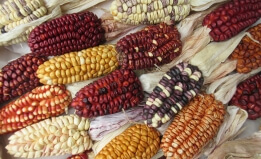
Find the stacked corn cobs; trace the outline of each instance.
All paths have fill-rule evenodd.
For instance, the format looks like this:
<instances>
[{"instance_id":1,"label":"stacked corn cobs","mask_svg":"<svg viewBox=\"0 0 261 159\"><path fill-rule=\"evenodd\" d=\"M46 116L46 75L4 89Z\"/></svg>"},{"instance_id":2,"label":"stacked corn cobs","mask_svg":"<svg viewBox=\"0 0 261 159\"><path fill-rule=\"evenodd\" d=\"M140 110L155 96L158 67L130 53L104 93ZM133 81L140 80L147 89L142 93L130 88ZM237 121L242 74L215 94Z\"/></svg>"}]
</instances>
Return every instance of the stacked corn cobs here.
<instances>
[{"instance_id":1,"label":"stacked corn cobs","mask_svg":"<svg viewBox=\"0 0 261 159\"><path fill-rule=\"evenodd\" d=\"M13 135L9 137L9 143L6 147L8 153L14 155L15 157L30 158L34 158L46 156L55 156L67 154L78 154L90 149L92 146L92 142L89 136L87 131L89 128L89 119L79 117L75 115L71 115L67 116L54 117L50 119L47 119L38 123L34 124L14 133Z\"/></svg>"},{"instance_id":2,"label":"stacked corn cobs","mask_svg":"<svg viewBox=\"0 0 261 159\"><path fill-rule=\"evenodd\" d=\"M158 0L133 1L131 1L114 0L111 5L110 9L111 13L116 21L119 21L123 23L131 24L135 25L140 24L156 24L162 22L167 22L172 20L175 21L179 21L183 19L190 14L190 0L168 0L164 1Z\"/></svg>"},{"instance_id":3,"label":"stacked corn cobs","mask_svg":"<svg viewBox=\"0 0 261 159\"><path fill-rule=\"evenodd\" d=\"M132 34L128 35L117 42L116 49L121 55L120 64L121 68L126 69L141 69L153 67L157 64L159 66L171 62L175 58L181 54L182 48L182 44L180 39L180 35L177 29L174 25L168 25L165 23L161 23L161 24L149 26L142 30Z\"/></svg>"},{"instance_id":4,"label":"stacked corn cobs","mask_svg":"<svg viewBox=\"0 0 261 159\"><path fill-rule=\"evenodd\" d=\"M189 105L183 108L180 113L177 114L172 123L166 131L162 139L161 146L165 156L169 158L178 159L189 159L194 157L203 147L210 140L215 136L221 124L222 124L225 113L225 108L223 104L219 101L215 100L214 95L202 94L204 95L197 95L189 104Z\"/></svg>"},{"instance_id":5,"label":"stacked corn cobs","mask_svg":"<svg viewBox=\"0 0 261 159\"><path fill-rule=\"evenodd\" d=\"M228 39L236 35L243 30L257 21L261 16L261 11L260 13L261 5L261 1L259 0L232 0L221 6L206 16L203 21L203 25L211 29L210 34L214 41L223 41Z\"/></svg>"},{"instance_id":6,"label":"stacked corn cobs","mask_svg":"<svg viewBox=\"0 0 261 159\"><path fill-rule=\"evenodd\" d=\"M79 51L91 47L96 46L106 40L104 34L105 32L101 26L101 20L94 14L87 11L85 12L65 15L59 18L54 19L39 26L34 29L29 35L28 44L33 54L34 53L43 56L53 56L60 55L66 53L75 51Z\"/></svg>"},{"instance_id":7,"label":"stacked corn cobs","mask_svg":"<svg viewBox=\"0 0 261 159\"><path fill-rule=\"evenodd\" d=\"M190 100L199 92L203 84L203 76L200 70L195 66L191 65L187 63L179 63L179 64L170 69L162 78L159 82L157 86L153 90L153 91L148 98L144 107L143 114L144 119L146 119L146 124L150 125L154 127L159 127L174 117L183 107L187 105Z\"/></svg>"},{"instance_id":8,"label":"stacked corn cobs","mask_svg":"<svg viewBox=\"0 0 261 159\"><path fill-rule=\"evenodd\" d=\"M120 111L123 109L127 109L136 106L144 98L143 94L141 84L138 78L133 71L121 69L122 70L117 70L102 78L86 86L79 91L76 95L71 104L72 107L76 109L76 113L77 115L90 118L90 117L103 116L101 115L112 114Z\"/></svg>"},{"instance_id":9,"label":"stacked corn cobs","mask_svg":"<svg viewBox=\"0 0 261 159\"><path fill-rule=\"evenodd\" d=\"M255 119L260 117L261 115L261 75L260 73L256 75L252 77L251 77L238 85L236 91L229 104L230 105L234 105L239 107L247 111L249 116L247 117L250 119L255 120Z\"/></svg>"},{"instance_id":10,"label":"stacked corn cobs","mask_svg":"<svg viewBox=\"0 0 261 159\"><path fill-rule=\"evenodd\" d=\"M31 90L40 85L39 79L37 78L36 73L36 69L37 71L39 65L41 65L45 60L46 62L46 58L40 57L36 57L32 54L27 54L23 56L11 62L10 62L1 69L0 74L0 103L2 103L9 100L21 95Z\"/></svg>"},{"instance_id":11,"label":"stacked corn cobs","mask_svg":"<svg viewBox=\"0 0 261 159\"><path fill-rule=\"evenodd\" d=\"M123 133L116 137L112 140L99 152L95 158L96 159L114 158L112 159L120 158L125 158L127 159L132 158L149 159L157 153L159 149L160 143L160 133L155 129L142 124L137 124L130 127L123 132Z\"/></svg>"},{"instance_id":12,"label":"stacked corn cobs","mask_svg":"<svg viewBox=\"0 0 261 159\"><path fill-rule=\"evenodd\" d=\"M96 47L91 48L77 52L73 52L69 53L59 56L53 58L40 65L37 71L37 76L40 80L41 83L46 84L66 84L86 80L104 75L113 71L117 68L118 64L117 53L113 45L101 45Z\"/></svg>"},{"instance_id":13,"label":"stacked corn cobs","mask_svg":"<svg viewBox=\"0 0 261 159\"><path fill-rule=\"evenodd\" d=\"M46 85L47 86L41 86L36 88L22 96L16 100L6 105L0 109L0 134L9 133L20 129L37 122L41 120L46 119L53 116L57 116L65 112L71 101L71 96L70 92L66 90L65 86L53 86L55 85L50 86Z\"/></svg>"}]
</instances>

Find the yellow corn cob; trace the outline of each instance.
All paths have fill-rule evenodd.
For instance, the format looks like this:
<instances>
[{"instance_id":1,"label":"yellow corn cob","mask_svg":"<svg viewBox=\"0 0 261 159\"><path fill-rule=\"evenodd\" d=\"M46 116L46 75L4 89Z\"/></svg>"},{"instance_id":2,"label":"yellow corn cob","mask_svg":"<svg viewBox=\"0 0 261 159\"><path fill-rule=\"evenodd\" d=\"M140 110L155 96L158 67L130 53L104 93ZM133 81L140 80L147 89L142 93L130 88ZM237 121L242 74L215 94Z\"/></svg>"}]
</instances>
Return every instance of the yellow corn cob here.
<instances>
[{"instance_id":1,"label":"yellow corn cob","mask_svg":"<svg viewBox=\"0 0 261 159\"><path fill-rule=\"evenodd\" d=\"M179 114L177 114L172 123L167 130L162 138L161 147L163 151L165 156L170 159L190 159L200 151L205 144L215 136L221 124L222 124L225 113L225 109L223 104L215 99L213 95L202 94L204 95L198 95L190 102L188 106L184 107Z\"/></svg>"},{"instance_id":2,"label":"yellow corn cob","mask_svg":"<svg viewBox=\"0 0 261 159\"><path fill-rule=\"evenodd\" d=\"M116 69L118 65L117 54L116 49L115 51L115 46L111 45L101 45L96 47L90 48L77 52L73 52L69 53L59 56L53 58L39 66L37 72L37 76L40 80L41 83L46 84L66 84L86 80L104 75L111 72Z\"/></svg>"},{"instance_id":3,"label":"yellow corn cob","mask_svg":"<svg viewBox=\"0 0 261 159\"><path fill-rule=\"evenodd\" d=\"M27 127L16 132L11 136L9 138L9 143L6 147L9 154L14 155L14 157L29 158L36 158L44 156L55 156L67 154L78 154L90 149L92 146L92 142L87 132L89 128L89 119L79 117L75 115L69 115L67 116L53 117L53 118L45 120Z\"/></svg>"},{"instance_id":4,"label":"yellow corn cob","mask_svg":"<svg viewBox=\"0 0 261 159\"><path fill-rule=\"evenodd\" d=\"M159 132L155 129L142 124L137 124L130 127L123 132L123 133L116 137L111 141L99 152L95 158L96 159L117 159L115 158L128 159L134 158L141 159L149 159L157 153L159 149L160 141L160 136Z\"/></svg>"},{"instance_id":5,"label":"yellow corn cob","mask_svg":"<svg viewBox=\"0 0 261 159\"><path fill-rule=\"evenodd\" d=\"M190 0L164 0L166 1L156 0L127 1L119 0L114 0L111 5L110 10L112 15L113 15L115 20L124 23L136 25L141 24L154 24L162 22L171 21L169 20L179 21L183 19L190 14Z\"/></svg>"}]
</instances>

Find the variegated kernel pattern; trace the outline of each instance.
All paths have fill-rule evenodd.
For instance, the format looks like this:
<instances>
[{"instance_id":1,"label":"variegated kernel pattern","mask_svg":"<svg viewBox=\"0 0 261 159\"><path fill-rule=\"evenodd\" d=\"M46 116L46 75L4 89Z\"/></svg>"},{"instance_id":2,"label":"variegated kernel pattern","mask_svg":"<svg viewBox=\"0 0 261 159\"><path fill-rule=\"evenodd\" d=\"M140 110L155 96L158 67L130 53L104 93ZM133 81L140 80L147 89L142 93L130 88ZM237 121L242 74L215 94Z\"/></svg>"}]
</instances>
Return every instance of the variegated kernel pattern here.
<instances>
[{"instance_id":1,"label":"variegated kernel pattern","mask_svg":"<svg viewBox=\"0 0 261 159\"><path fill-rule=\"evenodd\" d=\"M190 14L190 0L142 0L138 1L114 0L111 5L110 10L115 20L124 23L136 25L141 24L158 24L156 23L171 21L169 20L179 21L183 19Z\"/></svg>"},{"instance_id":2,"label":"variegated kernel pattern","mask_svg":"<svg viewBox=\"0 0 261 159\"><path fill-rule=\"evenodd\" d=\"M15 157L30 158L36 158L44 156L55 156L67 154L78 154L90 149L92 146L92 142L89 136L87 131L89 128L89 119L79 117L75 115L68 115L64 116L54 117L50 119L45 120L22 129L16 132L11 136L9 138L9 143L6 147L9 153Z\"/></svg>"},{"instance_id":3,"label":"variegated kernel pattern","mask_svg":"<svg viewBox=\"0 0 261 159\"><path fill-rule=\"evenodd\" d=\"M164 134L161 143L161 147L163 151L165 156L170 159L190 159L194 157L203 147L210 140L215 136L219 128L223 121L225 113L225 108L223 104L219 101L215 100L214 95L202 94L204 95L197 95L189 104L189 105L183 108L180 113L177 114L172 123Z\"/></svg>"},{"instance_id":4,"label":"variegated kernel pattern","mask_svg":"<svg viewBox=\"0 0 261 159\"><path fill-rule=\"evenodd\" d=\"M48 61L39 66L37 72L37 76L40 80L41 83L46 84L66 84L86 80L104 75L111 72L117 68L118 66L117 53L115 49L115 46L111 45L101 45L77 52L73 52L69 53L59 56L54 57Z\"/></svg>"},{"instance_id":5,"label":"variegated kernel pattern","mask_svg":"<svg viewBox=\"0 0 261 159\"><path fill-rule=\"evenodd\" d=\"M41 86L36 88L17 99L17 100L13 101L0 109L0 134L12 132L23 128L39 121L50 117L57 116L65 112L67 109L71 101L71 96L70 92L66 90L65 86L62 85L58 86L53 85L49 86L50 85Z\"/></svg>"},{"instance_id":6,"label":"variegated kernel pattern","mask_svg":"<svg viewBox=\"0 0 261 159\"><path fill-rule=\"evenodd\" d=\"M143 118L146 119L145 123L151 126L155 127L159 127L174 117L183 107L187 105L190 100L199 92L203 84L203 76L200 70L195 66L191 65L187 63L179 63L179 64L170 69L162 78L149 96L144 107L143 112Z\"/></svg>"},{"instance_id":7,"label":"variegated kernel pattern","mask_svg":"<svg viewBox=\"0 0 261 159\"><path fill-rule=\"evenodd\" d=\"M121 158L128 159L132 158L145 159L149 159L157 153L159 149L160 143L160 134L156 129L152 128L149 127L143 124L137 124L132 126L127 129L121 134L117 136L112 140L99 152L95 158L96 159L112 159Z\"/></svg>"}]
</instances>

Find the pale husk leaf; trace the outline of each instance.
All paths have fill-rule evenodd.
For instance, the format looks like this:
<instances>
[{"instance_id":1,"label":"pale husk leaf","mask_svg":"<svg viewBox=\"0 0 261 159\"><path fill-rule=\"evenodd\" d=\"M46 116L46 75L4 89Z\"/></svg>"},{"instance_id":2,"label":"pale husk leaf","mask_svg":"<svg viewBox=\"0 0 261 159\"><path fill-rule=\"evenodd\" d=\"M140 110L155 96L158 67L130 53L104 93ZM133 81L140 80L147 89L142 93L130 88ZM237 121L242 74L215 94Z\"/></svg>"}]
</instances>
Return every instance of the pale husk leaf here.
<instances>
[{"instance_id":1,"label":"pale husk leaf","mask_svg":"<svg viewBox=\"0 0 261 159\"><path fill-rule=\"evenodd\" d=\"M207 9L211 6L215 4L225 2L229 0L191 0L191 10L196 11L202 11Z\"/></svg>"},{"instance_id":2,"label":"pale husk leaf","mask_svg":"<svg viewBox=\"0 0 261 159\"><path fill-rule=\"evenodd\" d=\"M165 73L166 72L152 72L154 73L149 73L141 75L139 78L141 82L143 90L148 93L151 93L156 85L157 85L160 80Z\"/></svg>"}]
</instances>

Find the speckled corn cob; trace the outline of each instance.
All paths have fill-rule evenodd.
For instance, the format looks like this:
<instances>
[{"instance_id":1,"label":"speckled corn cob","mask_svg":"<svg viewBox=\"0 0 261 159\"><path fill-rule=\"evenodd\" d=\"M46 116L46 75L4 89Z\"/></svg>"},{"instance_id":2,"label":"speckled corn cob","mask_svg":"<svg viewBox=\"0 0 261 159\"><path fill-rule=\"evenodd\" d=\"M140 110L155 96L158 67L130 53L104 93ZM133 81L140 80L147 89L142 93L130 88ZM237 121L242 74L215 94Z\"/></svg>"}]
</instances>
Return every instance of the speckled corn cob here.
<instances>
[{"instance_id":1,"label":"speckled corn cob","mask_svg":"<svg viewBox=\"0 0 261 159\"><path fill-rule=\"evenodd\" d=\"M180 63L169 70L162 78L159 83L154 89L147 100L143 110L143 118L146 119L145 123L153 127L159 127L171 119L177 114L178 114L181 109L188 104L191 99L196 96L196 95L200 90L203 84L203 79L201 71L195 66L191 65L187 63Z\"/></svg>"},{"instance_id":2,"label":"speckled corn cob","mask_svg":"<svg viewBox=\"0 0 261 159\"><path fill-rule=\"evenodd\" d=\"M9 143L6 147L9 153L15 157L28 158L34 158L46 156L55 156L67 154L78 154L90 149L92 146L92 142L89 136L87 131L89 128L89 119L79 117L74 115L67 116L53 117L53 118L45 120L27 127L16 132L11 136L9 138Z\"/></svg>"},{"instance_id":3,"label":"speckled corn cob","mask_svg":"<svg viewBox=\"0 0 261 159\"><path fill-rule=\"evenodd\" d=\"M175 58L181 54L182 48L182 44L180 39L180 35L176 27L172 25L168 25L165 23L161 23L161 24L149 26L142 30L132 34L126 36L118 41L116 46L116 50L121 54L120 65L122 68L135 69L141 69L153 67L157 64L159 66L171 62Z\"/></svg>"},{"instance_id":4,"label":"speckled corn cob","mask_svg":"<svg viewBox=\"0 0 261 159\"><path fill-rule=\"evenodd\" d=\"M86 11L84 12L78 13L65 15L42 24L34 29L29 35L28 44L32 52L38 55L47 56L53 56L60 55L66 53L75 51L79 51L91 47L96 46L105 41L105 35L104 37L105 32L101 25L101 20L94 14L90 12Z\"/></svg>"},{"instance_id":5,"label":"speckled corn cob","mask_svg":"<svg viewBox=\"0 0 261 159\"><path fill-rule=\"evenodd\" d=\"M56 86L52 85L52 86L47 85L45 86L41 86L36 88L17 99L6 105L0 109L0 134L12 132L23 128L39 121L50 117L57 116L64 113L71 101L71 96L70 92L66 90L65 86Z\"/></svg>"},{"instance_id":6,"label":"speckled corn cob","mask_svg":"<svg viewBox=\"0 0 261 159\"><path fill-rule=\"evenodd\" d=\"M91 48L77 52L73 52L69 53L59 56L53 58L40 65L37 71L37 76L40 80L41 83L46 84L66 84L86 80L104 75L111 72L117 68L118 64L117 53L113 45L101 45L96 47Z\"/></svg>"},{"instance_id":7,"label":"speckled corn cob","mask_svg":"<svg viewBox=\"0 0 261 159\"><path fill-rule=\"evenodd\" d=\"M154 24L162 22L166 22L171 20L175 21L179 21L183 19L190 14L190 0L146 0L138 1L114 0L111 5L110 9L111 13L114 17L115 20L124 23L136 25L141 24Z\"/></svg>"},{"instance_id":8,"label":"speckled corn cob","mask_svg":"<svg viewBox=\"0 0 261 159\"><path fill-rule=\"evenodd\" d=\"M257 21L261 16L261 1L259 0L232 0L221 6L206 16L203 21L203 25L206 26L211 29L210 35L213 39L215 41L223 41L228 39L236 35L243 30Z\"/></svg>"},{"instance_id":9,"label":"speckled corn cob","mask_svg":"<svg viewBox=\"0 0 261 159\"><path fill-rule=\"evenodd\" d=\"M31 90L40 85L39 79L37 78L36 73L36 69L37 71L39 65L41 65L45 60L46 62L46 58L40 57L36 57L32 54L27 54L15 60L10 62L6 65L0 70L0 103L2 103L9 100L21 95Z\"/></svg>"},{"instance_id":10,"label":"speckled corn cob","mask_svg":"<svg viewBox=\"0 0 261 159\"><path fill-rule=\"evenodd\" d=\"M249 78L241 83L237 86L237 89L234 95L229 103L229 105L234 105L239 107L247 111L248 113L248 118L254 120L260 117L261 117L261 73L258 74Z\"/></svg>"},{"instance_id":11,"label":"speckled corn cob","mask_svg":"<svg viewBox=\"0 0 261 159\"><path fill-rule=\"evenodd\" d=\"M134 158L145 159L149 159L157 153L159 149L160 141L160 133L155 129L142 124L137 124L132 126L127 129L121 134L116 137L112 140L99 152L95 158L96 159L110 159L123 158L127 159Z\"/></svg>"},{"instance_id":12,"label":"speckled corn cob","mask_svg":"<svg viewBox=\"0 0 261 159\"><path fill-rule=\"evenodd\" d=\"M208 142L208 141L213 139L223 121L225 113L225 108L223 104L219 101L215 100L214 95L202 94L204 95L197 95L189 104L189 105L183 108L180 113L177 114L172 123L166 131L162 139L160 148L161 147L163 151L165 156L169 159L190 159L194 157Z\"/></svg>"},{"instance_id":13,"label":"speckled corn cob","mask_svg":"<svg viewBox=\"0 0 261 159\"><path fill-rule=\"evenodd\" d=\"M136 106L144 98L143 93L140 81L133 71L121 69L122 70L117 70L102 78L82 88L76 95L71 104L72 107L76 109L76 114L80 116L87 117L93 117L100 116L108 114L112 114L120 111L123 109L127 109Z\"/></svg>"}]
</instances>

